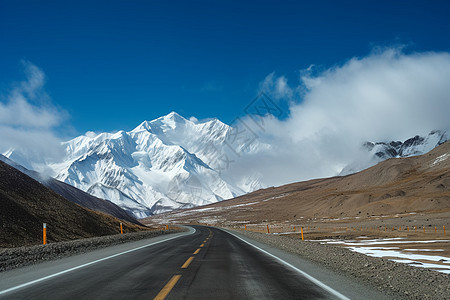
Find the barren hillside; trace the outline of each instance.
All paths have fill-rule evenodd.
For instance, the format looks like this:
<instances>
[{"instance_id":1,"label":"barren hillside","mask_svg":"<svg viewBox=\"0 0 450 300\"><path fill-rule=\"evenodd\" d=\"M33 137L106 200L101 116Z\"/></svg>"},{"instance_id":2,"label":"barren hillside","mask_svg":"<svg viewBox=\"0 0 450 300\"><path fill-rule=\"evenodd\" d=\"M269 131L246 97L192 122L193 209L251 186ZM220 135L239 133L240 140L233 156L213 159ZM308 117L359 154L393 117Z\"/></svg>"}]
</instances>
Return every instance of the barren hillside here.
<instances>
[{"instance_id":1,"label":"barren hillside","mask_svg":"<svg viewBox=\"0 0 450 300\"><path fill-rule=\"evenodd\" d=\"M414 157L389 159L361 172L347 176L313 180L260 190L240 197L214 204L187 210L181 210L148 218L143 221L151 223L172 222L204 222L213 224L220 223L257 223L302 222L319 218L323 219L344 218L367 218L399 214L412 213L450 213L450 142L446 142L425 155Z\"/></svg>"},{"instance_id":2,"label":"barren hillside","mask_svg":"<svg viewBox=\"0 0 450 300\"><path fill-rule=\"evenodd\" d=\"M119 223L123 222L126 232L136 231L144 228L137 225L120 220L111 216L86 209L67 200L28 176L12 167L0 161L0 218L1 222L0 239L0 247L12 247L42 243L42 231L43 223L47 223L48 242L60 241L81 238L115 234L120 233Z\"/></svg>"}]
</instances>

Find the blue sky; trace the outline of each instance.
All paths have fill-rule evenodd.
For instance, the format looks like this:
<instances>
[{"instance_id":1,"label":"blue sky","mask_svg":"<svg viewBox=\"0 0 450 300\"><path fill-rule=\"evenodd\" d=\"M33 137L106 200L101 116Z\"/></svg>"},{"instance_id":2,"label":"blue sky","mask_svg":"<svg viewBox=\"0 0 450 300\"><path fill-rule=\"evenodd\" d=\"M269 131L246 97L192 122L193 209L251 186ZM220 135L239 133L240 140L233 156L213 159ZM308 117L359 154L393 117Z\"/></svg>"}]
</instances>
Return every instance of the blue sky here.
<instances>
[{"instance_id":1,"label":"blue sky","mask_svg":"<svg viewBox=\"0 0 450 300\"><path fill-rule=\"evenodd\" d=\"M47 75L45 88L54 105L67 112L67 117L58 130L60 135L76 135L90 130L97 131L130 130L144 120L150 120L175 110L186 117L195 116L199 118L217 117L225 122L231 122L257 94L260 82L269 74L284 75L290 83L298 83L299 71L314 64L318 70L345 63L349 58L367 56L374 48L406 45L406 52L450 51L449 1L244 1L139 1L39 1L0 0L0 95L6 95L16 83L25 79L21 61L28 61L40 68Z\"/></svg>"}]
</instances>

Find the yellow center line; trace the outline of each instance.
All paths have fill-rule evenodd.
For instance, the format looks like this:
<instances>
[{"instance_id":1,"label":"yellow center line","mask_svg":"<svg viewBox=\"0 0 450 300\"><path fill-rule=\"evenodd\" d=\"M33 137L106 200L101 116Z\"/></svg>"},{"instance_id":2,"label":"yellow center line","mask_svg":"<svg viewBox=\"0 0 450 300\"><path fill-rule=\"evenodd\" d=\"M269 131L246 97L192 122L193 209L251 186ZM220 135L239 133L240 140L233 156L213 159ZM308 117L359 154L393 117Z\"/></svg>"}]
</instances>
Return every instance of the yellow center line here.
<instances>
[{"instance_id":1,"label":"yellow center line","mask_svg":"<svg viewBox=\"0 0 450 300\"><path fill-rule=\"evenodd\" d=\"M174 275L169 281L157 295L154 299L155 300L161 300L165 299L175 285L178 281L180 279L181 275Z\"/></svg>"},{"instance_id":2,"label":"yellow center line","mask_svg":"<svg viewBox=\"0 0 450 300\"><path fill-rule=\"evenodd\" d=\"M191 257L187 259L187 261L183 264L181 268L184 269L188 267L194 258L192 255Z\"/></svg>"},{"instance_id":3,"label":"yellow center line","mask_svg":"<svg viewBox=\"0 0 450 300\"><path fill-rule=\"evenodd\" d=\"M201 249L199 247L193 254L195 255L199 253Z\"/></svg>"},{"instance_id":4,"label":"yellow center line","mask_svg":"<svg viewBox=\"0 0 450 300\"><path fill-rule=\"evenodd\" d=\"M200 247L204 247L204 244L201 244Z\"/></svg>"}]
</instances>

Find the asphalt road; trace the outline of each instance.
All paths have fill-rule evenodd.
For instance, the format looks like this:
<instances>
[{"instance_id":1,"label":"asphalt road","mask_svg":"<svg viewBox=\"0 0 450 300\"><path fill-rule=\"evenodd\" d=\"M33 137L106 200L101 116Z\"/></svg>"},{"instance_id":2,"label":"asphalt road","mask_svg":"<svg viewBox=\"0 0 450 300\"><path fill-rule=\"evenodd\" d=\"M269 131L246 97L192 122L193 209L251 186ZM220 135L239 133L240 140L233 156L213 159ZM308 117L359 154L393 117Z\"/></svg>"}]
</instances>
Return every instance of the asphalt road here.
<instances>
[{"instance_id":1,"label":"asphalt road","mask_svg":"<svg viewBox=\"0 0 450 300\"><path fill-rule=\"evenodd\" d=\"M261 251L231 234L216 228L193 226L196 230L193 234L181 236L167 241L161 242L93 263L52 277L2 294L0 288L0 298L11 299L156 299L328 299L342 298L337 292L312 281L292 267Z\"/></svg>"}]
</instances>

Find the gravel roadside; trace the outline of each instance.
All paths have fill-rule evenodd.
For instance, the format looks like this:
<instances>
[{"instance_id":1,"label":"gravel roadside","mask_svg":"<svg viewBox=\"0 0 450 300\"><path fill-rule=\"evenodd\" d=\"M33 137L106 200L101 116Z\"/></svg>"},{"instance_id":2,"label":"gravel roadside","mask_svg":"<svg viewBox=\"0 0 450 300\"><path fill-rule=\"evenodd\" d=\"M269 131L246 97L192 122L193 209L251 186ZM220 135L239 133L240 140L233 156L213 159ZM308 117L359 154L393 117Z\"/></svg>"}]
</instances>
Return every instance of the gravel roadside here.
<instances>
[{"instance_id":1,"label":"gravel roadside","mask_svg":"<svg viewBox=\"0 0 450 300\"><path fill-rule=\"evenodd\" d=\"M337 246L322 244L316 242L302 241L289 237L280 236L246 231L238 231L237 233L258 241L298 255L304 258L319 264L334 271L352 278L357 281L373 286L377 289L392 296L396 299L450 299L450 275L445 274L430 270L406 265L381 258L370 257L360 253L353 252L347 249Z\"/></svg>"},{"instance_id":2,"label":"gravel roadside","mask_svg":"<svg viewBox=\"0 0 450 300\"><path fill-rule=\"evenodd\" d=\"M0 249L0 272L34 264L44 261L58 259L69 256L88 252L93 250L128 242L135 241L158 236L182 231L182 229L179 230L171 229L169 230L165 230L138 232L98 237L76 240L53 243L45 245L40 245L24 247L10 248L6 248Z\"/></svg>"}]
</instances>

